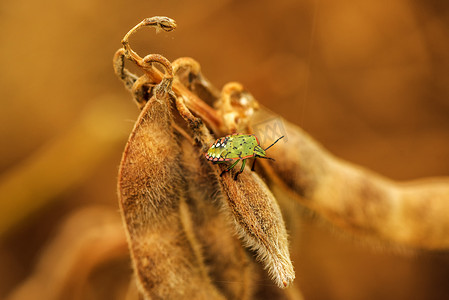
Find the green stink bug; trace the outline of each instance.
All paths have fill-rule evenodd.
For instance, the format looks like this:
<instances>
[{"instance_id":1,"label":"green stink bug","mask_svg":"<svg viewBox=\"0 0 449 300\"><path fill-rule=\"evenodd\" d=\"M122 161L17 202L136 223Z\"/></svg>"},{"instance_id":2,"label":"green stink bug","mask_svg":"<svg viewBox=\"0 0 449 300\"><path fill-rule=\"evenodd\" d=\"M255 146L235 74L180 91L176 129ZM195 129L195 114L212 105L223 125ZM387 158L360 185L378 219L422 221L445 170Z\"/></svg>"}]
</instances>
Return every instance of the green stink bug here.
<instances>
[{"instance_id":1,"label":"green stink bug","mask_svg":"<svg viewBox=\"0 0 449 300\"><path fill-rule=\"evenodd\" d=\"M214 163L220 163L235 160L231 165L220 174L220 176L229 171L240 161L242 161L242 165L240 171L236 173L234 179L236 180L238 175L243 172L246 163L246 159L255 157L251 170L254 171L254 169L256 158L261 158L275 160L272 158L267 157L265 152L277 142L285 136L282 136L267 148L263 149L260 144L256 136L252 134L241 134L237 133L237 134L230 135L217 139L210 147L205 155L207 160L211 161Z\"/></svg>"}]
</instances>

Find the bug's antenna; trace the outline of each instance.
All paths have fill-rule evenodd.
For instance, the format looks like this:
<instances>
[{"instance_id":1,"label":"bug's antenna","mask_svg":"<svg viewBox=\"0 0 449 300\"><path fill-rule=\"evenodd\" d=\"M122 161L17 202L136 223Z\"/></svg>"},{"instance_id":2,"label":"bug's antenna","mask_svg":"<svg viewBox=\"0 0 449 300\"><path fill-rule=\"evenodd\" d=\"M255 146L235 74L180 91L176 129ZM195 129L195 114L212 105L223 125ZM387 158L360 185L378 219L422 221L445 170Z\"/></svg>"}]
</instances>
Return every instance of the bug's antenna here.
<instances>
[{"instance_id":1,"label":"bug's antenna","mask_svg":"<svg viewBox=\"0 0 449 300\"><path fill-rule=\"evenodd\" d=\"M281 137L276 140L276 141L266 148L263 150L266 151L267 150L275 144L281 139L285 137L283 136L281 136Z\"/></svg>"}]
</instances>

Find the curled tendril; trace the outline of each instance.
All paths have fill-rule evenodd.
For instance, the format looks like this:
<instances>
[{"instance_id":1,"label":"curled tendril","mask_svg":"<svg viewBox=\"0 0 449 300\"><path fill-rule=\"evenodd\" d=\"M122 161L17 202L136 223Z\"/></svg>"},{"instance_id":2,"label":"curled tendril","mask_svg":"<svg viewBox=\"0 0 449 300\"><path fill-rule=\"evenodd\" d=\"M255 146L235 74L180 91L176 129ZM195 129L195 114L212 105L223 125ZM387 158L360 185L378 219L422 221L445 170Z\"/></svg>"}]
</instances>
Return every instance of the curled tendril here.
<instances>
[{"instance_id":1,"label":"curled tendril","mask_svg":"<svg viewBox=\"0 0 449 300\"><path fill-rule=\"evenodd\" d=\"M162 65L165 71L165 77L169 78L173 78L173 69L169 60L161 55L157 54L151 54L146 56L142 58L130 47L129 40L130 36L143 27L155 27L157 32L163 30L163 31L170 32L176 28L176 22L168 17L155 16L157 17L146 18L130 30L124 37L121 42L123 46L123 55L129 60L135 63L142 68L147 71L152 70L152 64L156 62Z\"/></svg>"}]
</instances>

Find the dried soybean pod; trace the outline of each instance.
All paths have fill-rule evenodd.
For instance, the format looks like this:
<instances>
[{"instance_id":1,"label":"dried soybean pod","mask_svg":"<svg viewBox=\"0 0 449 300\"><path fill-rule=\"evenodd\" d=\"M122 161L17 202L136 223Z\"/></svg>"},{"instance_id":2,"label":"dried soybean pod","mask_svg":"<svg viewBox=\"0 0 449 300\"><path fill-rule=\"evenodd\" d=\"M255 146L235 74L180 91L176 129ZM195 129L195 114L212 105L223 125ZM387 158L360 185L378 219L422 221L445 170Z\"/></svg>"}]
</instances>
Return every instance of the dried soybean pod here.
<instances>
[{"instance_id":1,"label":"dried soybean pod","mask_svg":"<svg viewBox=\"0 0 449 300\"><path fill-rule=\"evenodd\" d=\"M191 221L191 235L195 237L200 247L202 256L212 282L227 299L237 299L246 300L253 299L254 294L260 287L257 283L261 273L255 262L245 250L237 236L233 232L233 228L224 212L218 199L211 199L211 195L218 195L219 186L218 181L214 178L209 164L198 151L191 139L183 139L182 144L182 165L188 185L186 202Z\"/></svg>"},{"instance_id":2,"label":"dried soybean pod","mask_svg":"<svg viewBox=\"0 0 449 300\"><path fill-rule=\"evenodd\" d=\"M121 210L126 226L127 235L137 279L142 293L148 298L155 299L179 298L186 297L190 299L222 299L220 295L205 277L198 260L186 236L182 222L179 215L180 204L183 200L183 191L186 186L179 163L181 153L171 128L170 95L166 92L161 92L161 87L167 85L164 79L156 89L156 93L148 102L142 111L126 146L120 167L119 178L119 193Z\"/></svg>"},{"instance_id":3,"label":"dried soybean pod","mask_svg":"<svg viewBox=\"0 0 449 300\"><path fill-rule=\"evenodd\" d=\"M278 204L276 200L265 184L255 172L244 172L236 181L229 176L222 177L220 181L223 191L226 196L226 203L232 215L238 234L243 241L245 246L255 251L257 255L258 260L262 262L273 280L278 286L282 288L286 287L293 282L295 275L289 252L288 243L288 238L282 215Z\"/></svg>"},{"instance_id":4,"label":"dried soybean pod","mask_svg":"<svg viewBox=\"0 0 449 300\"><path fill-rule=\"evenodd\" d=\"M160 63L167 72L162 80L152 91L152 97L147 101L138 101L145 104L130 136L123 155L119 173L118 188L120 206L139 289L146 299L225 299L211 283L200 257L196 252L186 231L186 224L181 216L184 209L186 184L180 167L181 151L172 128L173 119L170 109L174 95L171 89L173 78L173 72L170 62L160 55L150 55L138 60L138 65L150 72L152 63ZM139 83L138 79L133 85L133 89L138 84L145 84L144 79Z\"/></svg>"},{"instance_id":5,"label":"dried soybean pod","mask_svg":"<svg viewBox=\"0 0 449 300\"><path fill-rule=\"evenodd\" d=\"M273 280L279 287L284 288L288 286L294 279L295 275L289 253L287 233L280 209L274 197L265 184L255 172L243 172L244 176L240 177L236 180L229 176L219 177L220 173L227 167L211 166L220 185L225 201L224 205L235 225L235 229L245 246L249 248L255 252L258 259L264 266ZM204 124L198 119L193 116L184 104L182 98L177 98L177 108L192 130L203 151L207 150L209 144L212 138Z\"/></svg>"},{"instance_id":6,"label":"dried soybean pod","mask_svg":"<svg viewBox=\"0 0 449 300\"><path fill-rule=\"evenodd\" d=\"M288 143L281 147L273 147L269 155L276 159L276 164L264 164L268 172L277 183L282 186L298 201L316 212L331 223L363 238L369 238L395 244L431 250L441 250L449 248L449 178L445 177L401 183L388 179L370 171L337 158L326 150L302 130L294 125L284 121Z\"/></svg>"}]
</instances>

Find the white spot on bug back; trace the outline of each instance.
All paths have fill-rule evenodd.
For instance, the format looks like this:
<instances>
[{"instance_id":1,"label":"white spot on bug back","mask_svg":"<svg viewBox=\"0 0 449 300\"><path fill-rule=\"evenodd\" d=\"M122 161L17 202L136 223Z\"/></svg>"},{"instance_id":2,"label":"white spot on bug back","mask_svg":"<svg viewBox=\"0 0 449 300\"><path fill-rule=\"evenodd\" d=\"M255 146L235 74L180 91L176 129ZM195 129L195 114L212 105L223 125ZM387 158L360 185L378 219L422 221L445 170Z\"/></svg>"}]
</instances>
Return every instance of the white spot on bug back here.
<instances>
[{"instance_id":1,"label":"white spot on bug back","mask_svg":"<svg viewBox=\"0 0 449 300\"><path fill-rule=\"evenodd\" d=\"M222 145L218 142L217 141L216 147L220 147Z\"/></svg>"},{"instance_id":2,"label":"white spot on bug back","mask_svg":"<svg viewBox=\"0 0 449 300\"><path fill-rule=\"evenodd\" d=\"M215 144L211 146L211 148L215 148Z\"/></svg>"}]
</instances>

